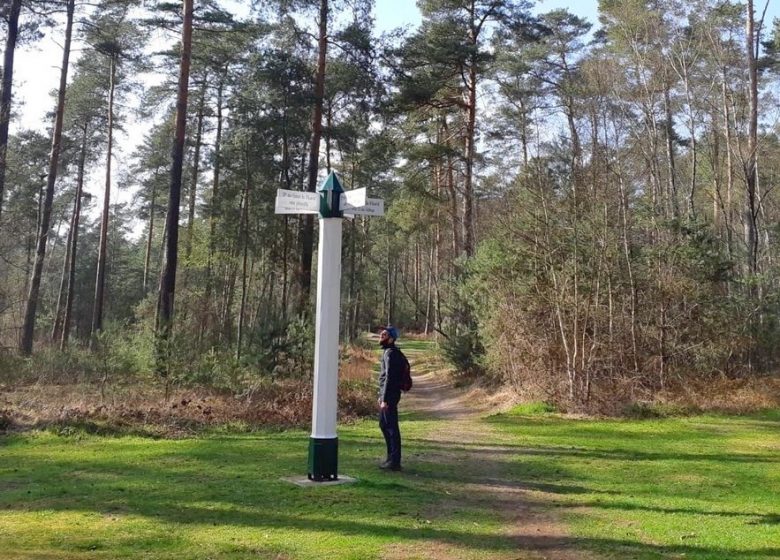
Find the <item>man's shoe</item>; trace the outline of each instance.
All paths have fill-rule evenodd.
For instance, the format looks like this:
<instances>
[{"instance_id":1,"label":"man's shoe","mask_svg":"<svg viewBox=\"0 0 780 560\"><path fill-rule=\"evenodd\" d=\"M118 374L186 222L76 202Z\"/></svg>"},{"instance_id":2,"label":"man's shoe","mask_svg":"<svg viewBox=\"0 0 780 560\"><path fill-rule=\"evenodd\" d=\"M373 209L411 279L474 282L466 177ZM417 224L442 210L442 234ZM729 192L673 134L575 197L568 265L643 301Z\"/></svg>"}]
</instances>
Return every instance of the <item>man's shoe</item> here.
<instances>
[{"instance_id":1,"label":"man's shoe","mask_svg":"<svg viewBox=\"0 0 780 560\"><path fill-rule=\"evenodd\" d=\"M400 464L395 464L389 461L388 461L381 463L379 466L380 469L385 470L397 471L401 471L402 469Z\"/></svg>"},{"instance_id":2,"label":"man's shoe","mask_svg":"<svg viewBox=\"0 0 780 560\"><path fill-rule=\"evenodd\" d=\"M392 462L389 460L385 460L379 464L379 468L385 470L389 470L392 466Z\"/></svg>"}]
</instances>

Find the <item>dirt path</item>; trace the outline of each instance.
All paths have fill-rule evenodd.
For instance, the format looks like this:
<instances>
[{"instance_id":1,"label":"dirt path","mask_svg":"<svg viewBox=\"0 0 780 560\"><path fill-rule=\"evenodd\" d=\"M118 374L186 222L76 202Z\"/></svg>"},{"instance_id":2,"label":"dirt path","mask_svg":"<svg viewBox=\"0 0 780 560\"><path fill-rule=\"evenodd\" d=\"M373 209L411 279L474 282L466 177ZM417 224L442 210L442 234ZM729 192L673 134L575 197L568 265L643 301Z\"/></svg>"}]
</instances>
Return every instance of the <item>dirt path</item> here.
<instances>
[{"instance_id":1,"label":"dirt path","mask_svg":"<svg viewBox=\"0 0 780 560\"><path fill-rule=\"evenodd\" d=\"M568 560L594 559L594 555L578 549L576 541L568 535L565 525L551 513L551 504L555 496L539 485L519 480L508 472L506 458L518 452L507 436L481 419L490 412L490 405L482 395L462 391L453 387L446 374L435 371L425 371L418 364L425 363L426 351L405 351L413 365L414 389L404 397L402 409L424 418L440 420L425 437L429 442L441 444L438 451L425 452L415 459L461 464L462 483L458 483L460 489L467 489L474 503L500 513L506 520L505 535L517 543L516 550L508 555L502 552L479 558L494 558ZM464 555L438 544L424 554L422 558L458 558ZM394 554L387 558L419 557L400 550L401 556ZM457 448L443 453L440 449L451 445L457 438Z\"/></svg>"}]
</instances>

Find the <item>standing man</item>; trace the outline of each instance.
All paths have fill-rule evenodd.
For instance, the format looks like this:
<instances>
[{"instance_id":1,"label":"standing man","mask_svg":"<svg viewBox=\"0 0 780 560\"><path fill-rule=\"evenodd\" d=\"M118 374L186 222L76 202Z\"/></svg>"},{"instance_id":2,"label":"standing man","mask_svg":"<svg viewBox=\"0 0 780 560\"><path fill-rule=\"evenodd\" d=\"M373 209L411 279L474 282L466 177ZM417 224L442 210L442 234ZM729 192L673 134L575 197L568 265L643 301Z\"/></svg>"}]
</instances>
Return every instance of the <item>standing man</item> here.
<instances>
[{"instance_id":1,"label":"standing man","mask_svg":"<svg viewBox=\"0 0 780 560\"><path fill-rule=\"evenodd\" d=\"M379 465L381 469L396 471L401 471L401 439L398 420L398 405L401 395L401 381L404 359L400 351L395 345L399 333L395 327L389 325L381 331L379 342L383 349L381 363L379 382L379 424L386 442L387 452L386 460Z\"/></svg>"}]
</instances>

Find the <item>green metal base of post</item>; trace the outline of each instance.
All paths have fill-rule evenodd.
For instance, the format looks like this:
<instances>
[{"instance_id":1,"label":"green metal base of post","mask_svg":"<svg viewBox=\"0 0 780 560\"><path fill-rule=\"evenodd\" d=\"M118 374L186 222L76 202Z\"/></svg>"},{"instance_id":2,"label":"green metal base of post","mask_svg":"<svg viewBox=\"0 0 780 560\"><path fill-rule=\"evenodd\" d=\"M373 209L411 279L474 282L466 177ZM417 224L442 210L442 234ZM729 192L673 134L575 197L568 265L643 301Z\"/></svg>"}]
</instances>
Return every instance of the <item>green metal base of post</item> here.
<instances>
[{"instance_id":1,"label":"green metal base of post","mask_svg":"<svg viewBox=\"0 0 780 560\"><path fill-rule=\"evenodd\" d=\"M325 481L338 480L337 466L338 468L338 438L327 439L323 439L311 437L309 443L308 466L308 476L309 480L320 482Z\"/></svg>"}]
</instances>

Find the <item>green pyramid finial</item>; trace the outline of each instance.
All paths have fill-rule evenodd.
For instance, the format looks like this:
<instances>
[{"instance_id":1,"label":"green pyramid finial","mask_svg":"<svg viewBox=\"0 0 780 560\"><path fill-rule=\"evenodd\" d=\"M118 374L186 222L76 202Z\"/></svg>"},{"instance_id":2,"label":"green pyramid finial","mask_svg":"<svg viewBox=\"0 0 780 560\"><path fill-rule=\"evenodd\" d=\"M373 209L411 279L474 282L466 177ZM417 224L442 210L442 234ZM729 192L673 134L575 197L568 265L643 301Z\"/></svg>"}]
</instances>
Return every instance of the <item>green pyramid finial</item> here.
<instances>
[{"instance_id":1,"label":"green pyramid finial","mask_svg":"<svg viewBox=\"0 0 780 560\"><path fill-rule=\"evenodd\" d=\"M318 191L321 197L320 206L320 215L324 218L341 218L343 215L340 206L340 200L341 196L344 192L341 182L335 172L331 171L327 177L319 187Z\"/></svg>"},{"instance_id":2,"label":"green pyramid finial","mask_svg":"<svg viewBox=\"0 0 780 560\"><path fill-rule=\"evenodd\" d=\"M331 171L330 173L318 189L319 192L330 191L337 193L343 193L344 191L342 184L335 172Z\"/></svg>"}]
</instances>

